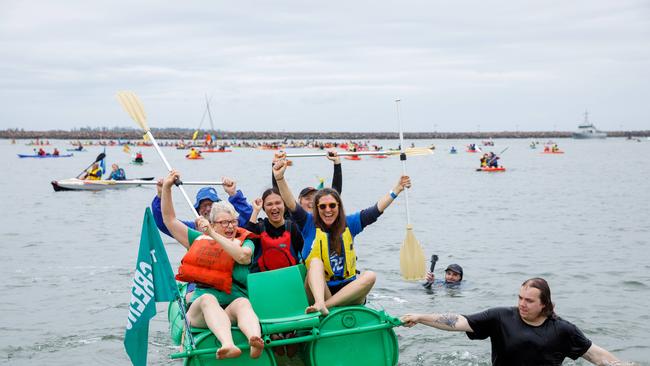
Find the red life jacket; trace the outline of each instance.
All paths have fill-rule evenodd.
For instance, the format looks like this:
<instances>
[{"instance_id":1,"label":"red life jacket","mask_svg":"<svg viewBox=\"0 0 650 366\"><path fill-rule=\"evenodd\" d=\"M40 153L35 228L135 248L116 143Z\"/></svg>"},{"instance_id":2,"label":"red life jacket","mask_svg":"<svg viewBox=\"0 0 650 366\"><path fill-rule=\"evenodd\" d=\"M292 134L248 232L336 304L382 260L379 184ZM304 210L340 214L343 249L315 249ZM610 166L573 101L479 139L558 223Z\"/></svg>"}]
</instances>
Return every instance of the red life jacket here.
<instances>
[{"instance_id":1,"label":"red life jacket","mask_svg":"<svg viewBox=\"0 0 650 366\"><path fill-rule=\"evenodd\" d=\"M175 277L179 281L195 283L208 286L230 294L232 289L233 271L235 261L222 247L219 243L209 236L203 235L194 240L188 251L181 260L181 264ZM237 233L235 237L243 243L252 233L242 228L237 228Z\"/></svg>"},{"instance_id":2,"label":"red life jacket","mask_svg":"<svg viewBox=\"0 0 650 366\"><path fill-rule=\"evenodd\" d=\"M270 237L265 228L263 222L261 225L262 230L259 236L260 242L261 252L257 260L257 264L261 272L271 270L283 268L294 265L298 262L297 258L291 245L291 236L290 227L291 223L289 220L285 220L285 230L282 235L276 238Z\"/></svg>"}]
</instances>

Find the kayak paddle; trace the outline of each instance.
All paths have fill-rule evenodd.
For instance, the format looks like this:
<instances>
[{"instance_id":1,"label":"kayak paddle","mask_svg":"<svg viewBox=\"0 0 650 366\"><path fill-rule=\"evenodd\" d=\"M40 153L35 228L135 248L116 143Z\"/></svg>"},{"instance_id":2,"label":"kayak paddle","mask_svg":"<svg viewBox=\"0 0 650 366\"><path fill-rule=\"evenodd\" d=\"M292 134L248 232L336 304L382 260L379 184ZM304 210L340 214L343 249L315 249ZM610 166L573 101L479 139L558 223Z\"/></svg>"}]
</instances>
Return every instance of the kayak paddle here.
<instances>
[{"instance_id":1,"label":"kayak paddle","mask_svg":"<svg viewBox=\"0 0 650 366\"><path fill-rule=\"evenodd\" d=\"M93 163L92 163L78 174L76 178L78 178L82 175L94 164L100 161L106 157L106 154L102 152L102 153L99 154Z\"/></svg>"},{"instance_id":2,"label":"kayak paddle","mask_svg":"<svg viewBox=\"0 0 650 366\"><path fill-rule=\"evenodd\" d=\"M415 237L410 222L409 204L408 195L408 188L404 188L406 206L407 226L407 230L405 239L400 250L400 264L402 277L407 280L418 280L425 277L425 262L423 250L420 244ZM397 115L399 128L400 146L400 159L402 163L402 169L403 175L406 175L406 155L404 151L404 145L402 128L399 113L399 98L396 102Z\"/></svg>"},{"instance_id":3,"label":"kayak paddle","mask_svg":"<svg viewBox=\"0 0 650 366\"><path fill-rule=\"evenodd\" d=\"M436 263L438 260L439 259L437 255L433 254L431 258L430 272L433 273L435 268ZM429 282L428 281L424 283L421 285L429 290L433 284L433 281Z\"/></svg>"},{"instance_id":4,"label":"kayak paddle","mask_svg":"<svg viewBox=\"0 0 650 366\"><path fill-rule=\"evenodd\" d=\"M157 185L158 183L149 179L145 180L142 178L138 178L140 179L120 181L116 180L111 182L111 184L124 185ZM203 186L214 185L223 185L223 182L215 181L183 181L179 184L186 185L199 185Z\"/></svg>"},{"instance_id":5,"label":"kayak paddle","mask_svg":"<svg viewBox=\"0 0 650 366\"><path fill-rule=\"evenodd\" d=\"M121 91L117 93L117 98L124 109L130 116L142 129L145 133L143 137L148 137L166 166L167 170L171 172L172 169L156 141L149 128L146 121L146 116L142 104L136 94L131 91ZM196 219L200 217L182 186L180 186L181 182L176 182L176 183L195 216Z\"/></svg>"}]
</instances>

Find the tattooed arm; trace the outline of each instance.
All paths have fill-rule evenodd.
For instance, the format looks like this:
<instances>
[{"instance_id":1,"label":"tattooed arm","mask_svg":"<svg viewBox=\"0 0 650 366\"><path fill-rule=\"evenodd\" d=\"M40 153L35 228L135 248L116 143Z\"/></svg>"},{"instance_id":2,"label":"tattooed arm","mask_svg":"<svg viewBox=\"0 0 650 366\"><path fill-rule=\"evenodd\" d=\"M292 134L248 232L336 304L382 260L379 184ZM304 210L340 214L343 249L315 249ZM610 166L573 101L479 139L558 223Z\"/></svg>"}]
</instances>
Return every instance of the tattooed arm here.
<instances>
[{"instance_id":1,"label":"tattooed arm","mask_svg":"<svg viewBox=\"0 0 650 366\"><path fill-rule=\"evenodd\" d=\"M466 318L462 315L449 313L441 314L434 314L407 314L401 317L404 326L408 327L412 327L418 323L424 324L433 327L443 330L454 331L473 332L472 328L470 327Z\"/></svg>"}]
</instances>

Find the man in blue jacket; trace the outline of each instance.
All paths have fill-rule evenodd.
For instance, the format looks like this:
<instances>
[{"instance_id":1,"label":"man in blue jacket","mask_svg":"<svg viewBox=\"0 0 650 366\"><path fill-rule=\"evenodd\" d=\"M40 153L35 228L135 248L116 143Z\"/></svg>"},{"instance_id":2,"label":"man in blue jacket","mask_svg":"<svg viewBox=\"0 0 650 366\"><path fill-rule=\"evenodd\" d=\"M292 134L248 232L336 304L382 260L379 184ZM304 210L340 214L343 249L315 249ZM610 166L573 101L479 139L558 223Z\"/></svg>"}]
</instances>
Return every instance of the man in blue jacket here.
<instances>
[{"instance_id":1,"label":"man in blue jacket","mask_svg":"<svg viewBox=\"0 0 650 366\"><path fill-rule=\"evenodd\" d=\"M238 223L242 228L249 220L252 213L252 206L248 203L246 198L241 191L236 189L236 182L230 178L224 177L223 182L224 191L229 195L228 200L239 214ZM196 199L194 206L200 216L207 218L210 212L213 203L221 201L216 191L213 187L204 187L197 192ZM157 189L157 194L151 203L151 207L156 224L160 231L171 237L167 228L163 222L160 197L162 186L162 180L158 180ZM195 222L180 220L188 227L195 229Z\"/></svg>"}]
</instances>

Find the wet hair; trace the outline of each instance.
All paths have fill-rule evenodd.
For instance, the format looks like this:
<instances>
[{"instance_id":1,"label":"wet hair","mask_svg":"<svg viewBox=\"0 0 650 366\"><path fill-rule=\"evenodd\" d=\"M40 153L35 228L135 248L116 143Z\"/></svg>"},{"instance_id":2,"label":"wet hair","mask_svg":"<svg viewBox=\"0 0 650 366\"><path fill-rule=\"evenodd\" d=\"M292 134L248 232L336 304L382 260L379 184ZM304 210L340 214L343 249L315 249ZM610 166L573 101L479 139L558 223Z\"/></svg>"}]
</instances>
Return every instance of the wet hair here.
<instances>
[{"instance_id":1,"label":"wet hair","mask_svg":"<svg viewBox=\"0 0 650 366\"><path fill-rule=\"evenodd\" d=\"M313 219L316 227L330 234L330 239L329 244L330 250L334 250L340 256L342 252L342 235L347 225L344 208L339 194L336 190L329 188L324 188L317 191L314 197L313 215ZM318 207L319 202L321 198L330 194L338 204L338 215L335 221L330 227L326 227L323 221L321 220Z\"/></svg>"},{"instance_id":2,"label":"wet hair","mask_svg":"<svg viewBox=\"0 0 650 366\"><path fill-rule=\"evenodd\" d=\"M531 287L540 290L540 301L544 306L542 314L548 318L556 318L557 316L554 311L554 305L551 299L551 293L550 288L546 280L538 277L529 279L522 283L522 287Z\"/></svg>"},{"instance_id":3,"label":"wet hair","mask_svg":"<svg viewBox=\"0 0 650 366\"><path fill-rule=\"evenodd\" d=\"M216 216L220 213L226 213L230 214L233 218L238 219L239 215L235 209L234 209L233 205L226 201L213 202L209 215L209 219L208 219L210 223L214 223L216 220Z\"/></svg>"}]
</instances>

